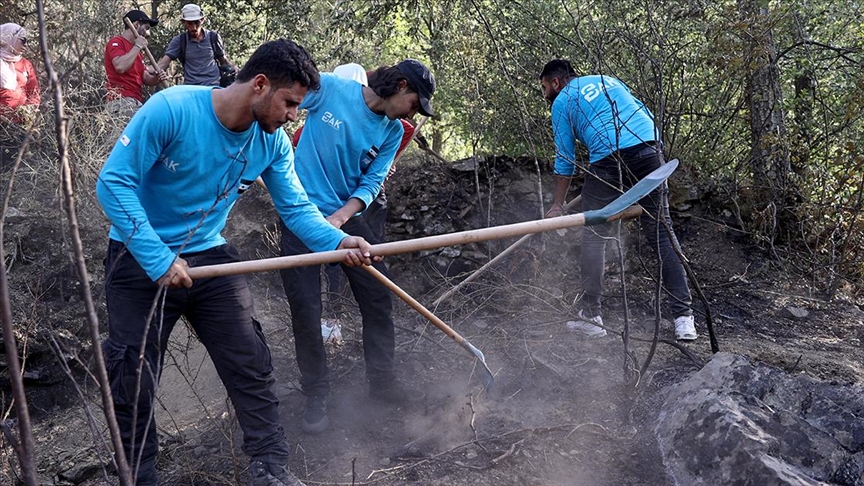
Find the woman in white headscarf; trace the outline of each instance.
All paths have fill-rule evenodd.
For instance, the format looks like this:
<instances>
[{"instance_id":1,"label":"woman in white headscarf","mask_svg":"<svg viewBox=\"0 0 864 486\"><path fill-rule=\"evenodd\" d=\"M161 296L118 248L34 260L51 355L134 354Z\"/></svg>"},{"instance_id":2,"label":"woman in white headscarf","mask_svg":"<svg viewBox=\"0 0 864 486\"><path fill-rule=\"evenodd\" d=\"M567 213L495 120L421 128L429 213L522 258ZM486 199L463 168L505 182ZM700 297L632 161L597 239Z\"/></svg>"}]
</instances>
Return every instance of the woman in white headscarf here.
<instances>
[{"instance_id":1,"label":"woman in white headscarf","mask_svg":"<svg viewBox=\"0 0 864 486\"><path fill-rule=\"evenodd\" d=\"M15 23L0 24L0 117L4 117L16 123L22 123L28 118L27 114L33 112L38 107L40 100L40 91L37 77L31 62L22 56L27 44L27 30Z\"/></svg>"}]
</instances>

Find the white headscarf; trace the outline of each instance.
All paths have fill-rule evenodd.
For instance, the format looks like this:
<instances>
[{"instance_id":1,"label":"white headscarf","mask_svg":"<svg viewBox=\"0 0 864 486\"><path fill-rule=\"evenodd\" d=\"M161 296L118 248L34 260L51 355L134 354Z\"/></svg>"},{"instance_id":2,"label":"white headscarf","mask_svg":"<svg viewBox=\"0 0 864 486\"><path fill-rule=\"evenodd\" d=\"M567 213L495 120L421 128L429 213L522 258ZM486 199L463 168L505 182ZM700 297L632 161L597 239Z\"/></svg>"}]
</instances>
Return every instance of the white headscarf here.
<instances>
[{"instance_id":1,"label":"white headscarf","mask_svg":"<svg viewBox=\"0 0 864 486\"><path fill-rule=\"evenodd\" d=\"M19 39L26 36L27 32L24 28L17 24L13 23L0 24L0 88L12 90L17 89L18 85L17 80L17 74L14 67L14 63L20 61L22 57L21 54L16 53L15 47Z\"/></svg>"},{"instance_id":2,"label":"white headscarf","mask_svg":"<svg viewBox=\"0 0 864 486\"><path fill-rule=\"evenodd\" d=\"M354 80L364 86L368 86L368 83L366 71L361 65L354 63L348 63L336 67L333 71L333 73L342 78Z\"/></svg>"}]
</instances>

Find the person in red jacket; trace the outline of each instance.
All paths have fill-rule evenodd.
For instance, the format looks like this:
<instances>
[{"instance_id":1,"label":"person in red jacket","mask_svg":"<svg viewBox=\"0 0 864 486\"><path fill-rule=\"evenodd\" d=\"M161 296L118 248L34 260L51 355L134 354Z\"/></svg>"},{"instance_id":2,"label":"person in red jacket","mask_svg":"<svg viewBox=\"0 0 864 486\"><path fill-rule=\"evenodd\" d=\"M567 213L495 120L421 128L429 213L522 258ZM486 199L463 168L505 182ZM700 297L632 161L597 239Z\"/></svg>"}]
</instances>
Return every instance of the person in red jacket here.
<instances>
[{"instance_id":1,"label":"person in red jacket","mask_svg":"<svg viewBox=\"0 0 864 486\"><path fill-rule=\"evenodd\" d=\"M15 123L23 123L31 121L40 102L40 90L37 76L31 62L23 57L27 42L27 30L16 23L7 23L0 26L0 118L5 118Z\"/></svg>"},{"instance_id":2,"label":"person in red jacket","mask_svg":"<svg viewBox=\"0 0 864 486\"><path fill-rule=\"evenodd\" d=\"M168 78L164 72L158 73L151 67L145 66L142 52L148 45L147 38L150 34L150 29L158 24L158 20L152 19L140 10L131 10L125 15L131 22L135 30L126 27L122 33L109 39L105 49L104 63L107 79L106 109L113 116L131 118L144 102L142 85L153 86Z\"/></svg>"}]
</instances>

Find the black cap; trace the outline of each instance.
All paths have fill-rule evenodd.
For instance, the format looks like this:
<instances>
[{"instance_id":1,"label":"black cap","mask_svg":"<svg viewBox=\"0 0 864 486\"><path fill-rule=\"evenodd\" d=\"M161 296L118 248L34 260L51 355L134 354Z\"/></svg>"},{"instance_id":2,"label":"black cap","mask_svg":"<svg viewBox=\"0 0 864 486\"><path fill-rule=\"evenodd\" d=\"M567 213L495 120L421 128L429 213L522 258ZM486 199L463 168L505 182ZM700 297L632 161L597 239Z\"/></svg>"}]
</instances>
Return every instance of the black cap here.
<instances>
[{"instance_id":1,"label":"black cap","mask_svg":"<svg viewBox=\"0 0 864 486\"><path fill-rule=\"evenodd\" d=\"M405 59L396 66L406 77L416 89L419 97L421 107L419 111L422 115L429 117L433 116L433 110L430 99L435 91L436 84L433 76L427 67L421 62L414 59Z\"/></svg>"},{"instance_id":2,"label":"black cap","mask_svg":"<svg viewBox=\"0 0 864 486\"><path fill-rule=\"evenodd\" d=\"M139 10L131 10L124 16L132 22L147 22L152 26L156 26L159 22L158 20L152 19L147 16L143 11Z\"/></svg>"}]
</instances>

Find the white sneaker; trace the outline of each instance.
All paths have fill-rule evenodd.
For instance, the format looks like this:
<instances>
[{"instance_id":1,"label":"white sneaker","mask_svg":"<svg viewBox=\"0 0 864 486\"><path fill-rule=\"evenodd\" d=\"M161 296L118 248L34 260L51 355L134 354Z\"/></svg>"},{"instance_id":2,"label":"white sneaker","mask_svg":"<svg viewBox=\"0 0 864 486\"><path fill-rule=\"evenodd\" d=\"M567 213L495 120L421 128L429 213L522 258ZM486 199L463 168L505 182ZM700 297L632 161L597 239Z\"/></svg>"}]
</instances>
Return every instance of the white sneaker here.
<instances>
[{"instance_id":1,"label":"white sneaker","mask_svg":"<svg viewBox=\"0 0 864 486\"><path fill-rule=\"evenodd\" d=\"M607 335L606 330L601 327L603 323L601 316L597 316L590 318L586 318L581 310L579 311L578 321L567 321L566 326L569 330L577 332L591 338L599 338Z\"/></svg>"},{"instance_id":2,"label":"white sneaker","mask_svg":"<svg viewBox=\"0 0 864 486\"><path fill-rule=\"evenodd\" d=\"M684 316L676 317L674 321L676 339L680 341L691 341L696 340L698 336L695 329L694 320L694 316Z\"/></svg>"}]
</instances>

